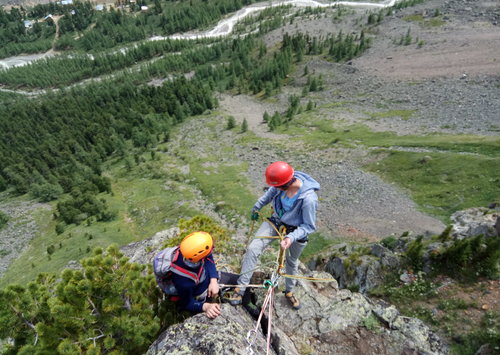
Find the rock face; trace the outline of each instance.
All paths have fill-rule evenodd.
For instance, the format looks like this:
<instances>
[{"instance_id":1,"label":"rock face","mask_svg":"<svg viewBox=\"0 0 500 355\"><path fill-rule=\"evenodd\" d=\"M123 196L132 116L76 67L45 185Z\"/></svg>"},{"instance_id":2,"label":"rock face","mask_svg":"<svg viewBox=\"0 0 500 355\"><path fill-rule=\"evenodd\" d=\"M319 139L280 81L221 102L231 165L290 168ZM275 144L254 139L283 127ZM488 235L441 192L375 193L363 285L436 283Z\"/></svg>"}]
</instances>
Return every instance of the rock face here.
<instances>
[{"instance_id":1,"label":"rock face","mask_svg":"<svg viewBox=\"0 0 500 355\"><path fill-rule=\"evenodd\" d=\"M152 344L146 355L160 354L165 355L179 354L193 355L248 354L246 336L248 332L255 323L248 313L241 307L233 307L227 304L222 304L222 315L213 320L209 319L203 314L196 315L179 324L174 325L170 327ZM266 354L267 344L259 328L252 347L253 351L257 354Z\"/></svg>"},{"instance_id":2,"label":"rock face","mask_svg":"<svg viewBox=\"0 0 500 355\"><path fill-rule=\"evenodd\" d=\"M400 315L399 311L393 306L380 301L373 301L362 294L344 289L339 290L338 283L334 280L330 282L318 282L299 280L294 292L303 306L298 310L292 309L279 289L283 288L284 279L281 279L275 290L269 350L270 354L402 354L448 354L448 347L422 321ZM267 336L268 312L264 312L264 321L257 327L255 311L252 316L241 306L234 307L227 304L222 304L222 315L212 321L203 314L197 314L178 324L173 325L166 329L148 350L147 354L263 354L268 352ZM382 265L389 268L398 265L398 259L392 251L380 245L376 244L363 252L369 254L350 261L352 268L357 275L365 275L364 284L369 286ZM178 235L176 228L156 234L152 238L126 246L121 250L133 261L146 264L150 263L155 253L167 239ZM320 278L331 278L331 273L312 271L301 265L300 274ZM255 289L256 308L261 308L267 289ZM332 270L341 271L345 264L339 256L331 259ZM350 245L340 245L338 249L350 255L360 251Z\"/></svg>"},{"instance_id":3,"label":"rock face","mask_svg":"<svg viewBox=\"0 0 500 355\"><path fill-rule=\"evenodd\" d=\"M484 208L471 208L469 209L455 212L451 217L452 225L452 236L457 239L462 239L482 234L486 237L500 236L500 233L496 226L500 226L500 222L497 221L500 217L500 210Z\"/></svg>"},{"instance_id":4,"label":"rock face","mask_svg":"<svg viewBox=\"0 0 500 355\"><path fill-rule=\"evenodd\" d=\"M150 264L156 254L167 240L176 236L180 233L178 228L172 228L157 233L152 237L141 241L129 244L125 246L120 249L123 254L129 258L130 262L134 262L142 264Z\"/></svg>"},{"instance_id":5,"label":"rock face","mask_svg":"<svg viewBox=\"0 0 500 355\"><path fill-rule=\"evenodd\" d=\"M276 291L272 318L270 354L359 354L363 353L378 354L448 354L448 349L428 327L417 319L400 316L398 311L392 306L372 301L359 293L354 293L348 290L338 290L336 282L326 283L315 283L301 280L295 291L302 304L302 308L298 311L291 309L281 292ZM256 321L240 306L234 307L223 303L221 316L213 320L208 319L204 314L197 314L182 323L170 326L150 348L146 354L246 354L251 353L266 354L267 346L266 336L258 326L256 334L250 332L256 328ZM256 293L260 304L267 290L259 289ZM256 335L250 347L247 338L249 332ZM330 276L326 273L313 273L312 276L323 278Z\"/></svg>"},{"instance_id":6,"label":"rock face","mask_svg":"<svg viewBox=\"0 0 500 355\"><path fill-rule=\"evenodd\" d=\"M324 270L334 276L339 283L340 288L354 289L364 293L382 284L384 275L389 270L397 270L403 265L404 261L401 257L406 251L411 242L415 240L418 236L403 236L395 240L390 250L377 242L369 247L344 244L337 245L328 250L327 256L318 258L319 261L312 261L308 266L312 269ZM482 235L486 238L500 236L500 210L496 208L472 208L456 212L451 217L452 224L443 231L444 236L440 242L431 234L423 234L423 255L422 260L424 272L430 272L433 268L431 256L448 247L457 241Z\"/></svg>"},{"instance_id":7,"label":"rock face","mask_svg":"<svg viewBox=\"0 0 500 355\"><path fill-rule=\"evenodd\" d=\"M363 247L353 247L342 244L335 247L330 251L332 255L327 258L325 263L324 270L334 276L338 281L341 288L354 288L364 293L383 283L384 270L389 270L397 268L401 265L401 259L392 251L379 244L373 244L370 249Z\"/></svg>"}]
</instances>

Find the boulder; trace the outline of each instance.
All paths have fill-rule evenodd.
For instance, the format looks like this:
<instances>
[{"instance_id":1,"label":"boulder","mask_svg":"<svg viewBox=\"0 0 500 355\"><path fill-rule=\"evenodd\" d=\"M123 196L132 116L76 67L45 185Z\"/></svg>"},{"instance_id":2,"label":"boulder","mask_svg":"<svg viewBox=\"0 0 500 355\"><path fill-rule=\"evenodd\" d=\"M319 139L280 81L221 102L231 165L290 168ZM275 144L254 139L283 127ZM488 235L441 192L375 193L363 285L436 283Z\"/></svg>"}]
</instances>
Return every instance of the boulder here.
<instances>
[{"instance_id":1,"label":"boulder","mask_svg":"<svg viewBox=\"0 0 500 355\"><path fill-rule=\"evenodd\" d=\"M203 314L198 314L186 320L182 323L176 324L171 326L151 345L146 354L149 355L219 355L248 354L250 349L247 340L247 335L255 326L255 322L245 310L241 307L233 307L227 304L222 304L222 315L212 320L208 318ZM259 328L253 339L251 349L257 354L262 354L266 353L267 347L267 343L260 329ZM270 353L275 354L274 350L271 349Z\"/></svg>"},{"instance_id":2,"label":"boulder","mask_svg":"<svg viewBox=\"0 0 500 355\"><path fill-rule=\"evenodd\" d=\"M167 240L175 237L179 235L179 229L175 227L157 233L152 237L144 240L129 244L120 248L120 250L125 256L129 257L129 261L138 263L143 264L151 264L153 259L156 254L162 247Z\"/></svg>"},{"instance_id":3,"label":"boulder","mask_svg":"<svg viewBox=\"0 0 500 355\"><path fill-rule=\"evenodd\" d=\"M401 261L399 257L395 255L392 251L378 244L374 244L371 249L370 255L363 255L359 256L358 264L350 263L346 268L345 260L350 258L348 254L340 256L335 255L325 263L324 270L334 276L337 280L341 288L355 286L360 292L364 293L382 284L384 280L385 270L392 270L397 268L401 265Z\"/></svg>"},{"instance_id":4,"label":"boulder","mask_svg":"<svg viewBox=\"0 0 500 355\"><path fill-rule=\"evenodd\" d=\"M495 224L500 216L500 211L480 207L478 208L472 208L455 212L450 218L452 222L452 236L457 239L462 239L476 236L480 234L484 235L486 237L498 236Z\"/></svg>"}]
</instances>

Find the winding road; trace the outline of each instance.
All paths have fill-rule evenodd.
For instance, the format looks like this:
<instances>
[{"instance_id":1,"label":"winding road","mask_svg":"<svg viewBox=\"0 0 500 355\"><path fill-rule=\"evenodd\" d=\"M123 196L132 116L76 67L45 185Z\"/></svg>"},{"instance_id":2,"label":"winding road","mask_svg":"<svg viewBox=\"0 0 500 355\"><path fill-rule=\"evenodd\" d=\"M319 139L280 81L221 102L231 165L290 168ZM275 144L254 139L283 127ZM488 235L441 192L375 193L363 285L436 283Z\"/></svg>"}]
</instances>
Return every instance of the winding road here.
<instances>
[{"instance_id":1,"label":"winding road","mask_svg":"<svg viewBox=\"0 0 500 355\"><path fill-rule=\"evenodd\" d=\"M212 29L202 32L190 32L163 37L164 36L154 36L148 40L181 39L186 39L207 38L220 37L228 35L232 32L236 23L242 19L256 12L272 7L291 5L297 7L332 7L341 5L344 6L379 9L393 6L399 0L391 0L379 3L373 2L339 1L324 3L313 0L288 0L284 1L274 1L263 3L250 5L234 13L227 18L222 20ZM0 60L0 68L7 69L12 67L23 66L41 58L53 55L53 49L48 52L41 54L18 56L7 58Z\"/></svg>"}]
</instances>

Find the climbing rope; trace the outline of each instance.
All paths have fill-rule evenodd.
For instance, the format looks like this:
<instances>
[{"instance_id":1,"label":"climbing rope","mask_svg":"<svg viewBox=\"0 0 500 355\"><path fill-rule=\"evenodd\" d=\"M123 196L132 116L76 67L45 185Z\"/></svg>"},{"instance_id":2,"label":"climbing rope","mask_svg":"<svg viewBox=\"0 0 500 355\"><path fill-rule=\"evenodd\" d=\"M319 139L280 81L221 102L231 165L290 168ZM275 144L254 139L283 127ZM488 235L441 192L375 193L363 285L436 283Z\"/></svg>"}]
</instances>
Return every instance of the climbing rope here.
<instances>
[{"instance_id":1,"label":"climbing rope","mask_svg":"<svg viewBox=\"0 0 500 355\"><path fill-rule=\"evenodd\" d=\"M246 350L248 354L253 355L254 353L252 348L257 337L257 331L261 322L261 320L267 309L268 317L267 338L267 349L266 354L269 354L271 343L272 315L274 306L275 287L277 287L281 277L295 279L300 279L318 282L331 282L335 280L334 278L320 278L297 275L291 275L283 273L286 251L280 244L280 248L277 260L277 269L271 274L271 279L265 280L263 285L259 285L259 287L263 287L268 289L257 320L255 328L248 331L246 340L248 344ZM254 238L278 239L282 241L286 235L286 227L282 225L279 229L269 220L267 220L276 232L277 236L259 236ZM249 284L244 287L251 287ZM239 287L238 285L234 285L234 287Z\"/></svg>"},{"instance_id":2,"label":"climbing rope","mask_svg":"<svg viewBox=\"0 0 500 355\"><path fill-rule=\"evenodd\" d=\"M248 354L254 354L253 346L257 337L259 326L267 308L268 318L267 334L266 338L267 342L267 347L266 354L269 354L271 346L272 315L274 307L274 295L275 287L278 285L272 283L268 290L262 306L261 311L257 320L255 328L248 331L246 339L248 344L246 350Z\"/></svg>"}]
</instances>

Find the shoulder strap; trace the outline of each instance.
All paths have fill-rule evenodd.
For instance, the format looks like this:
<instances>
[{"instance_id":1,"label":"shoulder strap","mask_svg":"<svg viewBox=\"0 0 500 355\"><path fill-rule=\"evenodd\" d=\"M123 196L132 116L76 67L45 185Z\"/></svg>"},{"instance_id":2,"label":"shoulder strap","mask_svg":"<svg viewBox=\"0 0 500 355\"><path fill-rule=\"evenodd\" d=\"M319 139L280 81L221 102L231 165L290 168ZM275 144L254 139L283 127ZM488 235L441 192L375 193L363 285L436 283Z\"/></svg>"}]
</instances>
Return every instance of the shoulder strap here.
<instances>
[{"instance_id":1,"label":"shoulder strap","mask_svg":"<svg viewBox=\"0 0 500 355\"><path fill-rule=\"evenodd\" d=\"M174 262L178 259L179 254L179 250L177 249L173 259L172 260L170 267L171 271L181 276L187 277L188 278L192 280L197 284L198 284L205 279L201 277L204 275L204 264L205 260L203 259L198 273L195 273L179 266Z\"/></svg>"}]
</instances>

